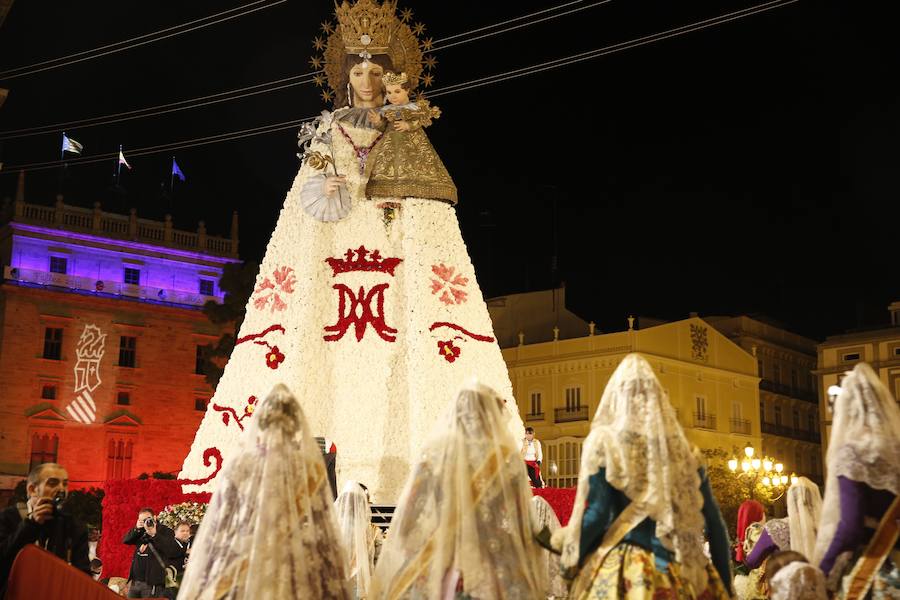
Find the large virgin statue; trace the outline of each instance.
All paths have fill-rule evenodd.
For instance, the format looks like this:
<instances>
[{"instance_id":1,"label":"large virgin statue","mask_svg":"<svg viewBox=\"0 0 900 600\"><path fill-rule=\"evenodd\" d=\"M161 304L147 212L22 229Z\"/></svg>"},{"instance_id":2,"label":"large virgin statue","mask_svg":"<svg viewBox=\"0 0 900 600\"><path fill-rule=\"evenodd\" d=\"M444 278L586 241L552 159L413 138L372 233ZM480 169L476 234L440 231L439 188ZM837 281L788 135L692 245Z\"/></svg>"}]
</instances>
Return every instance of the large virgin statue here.
<instances>
[{"instance_id":1,"label":"large virgin statue","mask_svg":"<svg viewBox=\"0 0 900 600\"><path fill-rule=\"evenodd\" d=\"M351 479L368 485L375 502L394 503L432 423L447 405L448 393L473 377L498 390L514 417L508 421L517 440L523 435L510 381L455 213L456 188L423 130L441 113L420 96L411 101L418 88L430 84L434 61L422 53L431 43L419 41L409 23L411 11L396 12L396 2L359 1L336 8L337 25L323 24L328 39L316 38L314 46L325 53L311 62L324 68L322 96L339 107L303 129L303 163L287 197L265 255L232 356L200 426L180 476L195 482L184 490L213 489L222 459L227 461L239 433L252 417L256 401L277 383L284 383L297 395L314 433L336 447L338 484Z\"/></svg>"}]
</instances>

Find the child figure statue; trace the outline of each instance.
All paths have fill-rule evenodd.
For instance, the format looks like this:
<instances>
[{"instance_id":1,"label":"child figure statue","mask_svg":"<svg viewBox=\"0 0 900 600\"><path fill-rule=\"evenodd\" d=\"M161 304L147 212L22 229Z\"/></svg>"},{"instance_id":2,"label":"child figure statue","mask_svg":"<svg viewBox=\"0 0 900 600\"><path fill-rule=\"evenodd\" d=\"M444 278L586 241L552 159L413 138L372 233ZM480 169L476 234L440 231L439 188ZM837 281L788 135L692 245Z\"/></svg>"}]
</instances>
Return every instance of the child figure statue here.
<instances>
[{"instance_id":1,"label":"child figure statue","mask_svg":"<svg viewBox=\"0 0 900 600\"><path fill-rule=\"evenodd\" d=\"M422 129L440 116L440 109L431 106L426 99L411 103L409 97L410 83L405 73L396 74L388 72L383 77L388 104L378 110L370 110L369 115L370 123L386 132L373 150L373 155L370 159L366 196L379 202L379 206L391 210L399 208L400 200L407 197L424 198L447 202L455 205L457 201L457 190L448 172Z\"/></svg>"}]
</instances>

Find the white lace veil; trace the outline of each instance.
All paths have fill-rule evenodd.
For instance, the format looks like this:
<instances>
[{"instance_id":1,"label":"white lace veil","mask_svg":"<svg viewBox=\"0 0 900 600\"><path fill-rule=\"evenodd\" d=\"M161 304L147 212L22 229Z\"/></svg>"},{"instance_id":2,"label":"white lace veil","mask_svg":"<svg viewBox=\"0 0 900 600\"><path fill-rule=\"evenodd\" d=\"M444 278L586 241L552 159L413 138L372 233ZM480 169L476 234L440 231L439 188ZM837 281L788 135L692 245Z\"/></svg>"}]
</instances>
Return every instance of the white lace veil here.
<instances>
[{"instance_id":1,"label":"white lace veil","mask_svg":"<svg viewBox=\"0 0 900 600\"><path fill-rule=\"evenodd\" d=\"M562 576L558 558L548 550L542 548L541 552L542 556L539 568L547 571L548 585L546 597L555 598L565 598L569 588ZM536 524L535 529L540 530L547 527L551 534L558 530L561 526L559 521L551 505L541 496L535 495L532 499Z\"/></svg>"},{"instance_id":2,"label":"white lace veil","mask_svg":"<svg viewBox=\"0 0 900 600\"><path fill-rule=\"evenodd\" d=\"M795 561L779 569L770 582L770 597L774 600L827 600L826 583L823 573L817 568L808 563L801 561Z\"/></svg>"},{"instance_id":3,"label":"white lace veil","mask_svg":"<svg viewBox=\"0 0 900 600\"><path fill-rule=\"evenodd\" d=\"M807 560L811 560L814 552L818 529L822 511L822 499L818 486L805 477L800 477L797 483L792 485L788 490L786 496L791 550L802 553Z\"/></svg>"},{"instance_id":4,"label":"white lace veil","mask_svg":"<svg viewBox=\"0 0 900 600\"><path fill-rule=\"evenodd\" d=\"M348 481L335 502L338 523L348 561L348 576L351 580L355 578L358 598L367 598L373 569L374 539L371 533L371 509L364 491L356 481Z\"/></svg>"},{"instance_id":5,"label":"white lace veil","mask_svg":"<svg viewBox=\"0 0 900 600\"><path fill-rule=\"evenodd\" d=\"M645 511L656 523L656 534L665 548L673 552L683 575L693 586L697 595L707 587L707 558L702 552L705 522L702 514L703 498L700 489L699 461L676 418L675 412L648 362L638 354L629 354L622 361L609 380L584 443L575 502L569 523L562 533L562 563L566 568L578 565L582 522L589 490L589 478L605 466L607 481Z\"/></svg>"},{"instance_id":6,"label":"white lace veil","mask_svg":"<svg viewBox=\"0 0 900 600\"><path fill-rule=\"evenodd\" d=\"M443 599L445 589L454 590L456 578L461 577L464 591L479 600L538 598L546 588L546 572L539 569L540 547L534 542L531 515L531 492L524 463L519 455L519 446L508 428L509 412L494 390L474 383L461 390L443 418L437 422L403 490L376 567L370 599Z\"/></svg>"},{"instance_id":7,"label":"white lace veil","mask_svg":"<svg viewBox=\"0 0 900 600\"><path fill-rule=\"evenodd\" d=\"M834 402L831 434L826 456L827 475L822 517L815 549L813 564L820 564L832 541L841 515L840 496L837 477L842 476L854 481L865 483L874 489L887 490L896 495L900 494L900 410L890 393L869 365L860 362L841 382L842 390Z\"/></svg>"},{"instance_id":8,"label":"white lace veil","mask_svg":"<svg viewBox=\"0 0 900 600\"><path fill-rule=\"evenodd\" d=\"M199 529L178 598L182 600L277 600L288 598L349 599L344 557L333 509L331 492L319 446L311 434L300 406L285 386L279 384L260 404L239 440L237 450L230 455L218 477L218 484Z\"/></svg>"}]
</instances>

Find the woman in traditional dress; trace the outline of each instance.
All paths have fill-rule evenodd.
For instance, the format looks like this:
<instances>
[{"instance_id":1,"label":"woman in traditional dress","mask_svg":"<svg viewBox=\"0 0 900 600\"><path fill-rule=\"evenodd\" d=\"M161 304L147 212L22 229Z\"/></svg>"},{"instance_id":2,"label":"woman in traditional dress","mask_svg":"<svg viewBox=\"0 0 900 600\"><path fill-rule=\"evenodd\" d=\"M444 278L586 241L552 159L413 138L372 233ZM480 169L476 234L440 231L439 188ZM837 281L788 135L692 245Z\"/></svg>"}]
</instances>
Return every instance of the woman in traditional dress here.
<instances>
[{"instance_id":1,"label":"woman in traditional dress","mask_svg":"<svg viewBox=\"0 0 900 600\"><path fill-rule=\"evenodd\" d=\"M561 573L558 557L545 548L541 553L542 557L539 568L546 569L547 574L548 588L546 594L546 598L555 600L567 598L568 586ZM535 495L532 499L535 514L536 524L535 529L542 530L546 527L551 535L561 527L560 522L548 501L539 495Z\"/></svg>"},{"instance_id":2,"label":"woman in traditional dress","mask_svg":"<svg viewBox=\"0 0 900 600\"><path fill-rule=\"evenodd\" d=\"M562 565L575 575L569 598L728 598L731 586L727 532L697 451L687 440L666 395L647 361L638 354L627 355L610 378L584 444L575 503L569 524L552 536L553 544L562 551ZM712 562L703 553L704 529L709 537Z\"/></svg>"},{"instance_id":3,"label":"woman in traditional dress","mask_svg":"<svg viewBox=\"0 0 900 600\"><path fill-rule=\"evenodd\" d=\"M366 191L370 159L383 133L369 121L369 112L384 105L384 73L405 73L413 94L431 79L420 42L402 15L395 14L396 3L361 0L336 6L337 24L325 23L326 36L315 43L325 54L315 59L325 72L323 95L339 107L305 130L304 161L286 200L270 242L235 347L181 473L181 478L207 480L210 471L203 455L218 448L226 460L238 432L235 419L222 423L228 409L242 416L249 397L260 397L277 382L304 387L304 408L314 435L332 439L337 449L337 476L340 488L347 479L366 482L376 502L395 503L428 430L446 405L446 389L457 389L472 375L512 399L512 386L471 261L463 241L453 202L455 187L447 174L436 194L411 185L388 220L381 205L393 192L373 187L371 198ZM513 402L508 426L518 440L523 436L523 425ZM215 480L184 491L212 490ZM425 140L421 131L405 133L409 140ZM409 143L401 143L395 150L416 151ZM421 165L420 157L410 157L410 164Z\"/></svg>"},{"instance_id":4,"label":"woman in traditional dress","mask_svg":"<svg viewBox=\"0 0 900 600\"><path fill-rule=\"evenodd\" d=\"M862 553L874 537L881 539L898 517L896 513L900 481L900 410L889 391L869 365L860 362L841 382L841 392L834 401L832 427L827 452L827 476L822 518L815 550L814 563L819 565L829 581L829 586L842 594L847 586L862 584L870 589L875 597L900 597L900 578L897 571L897 553L890 543L882 544L878 551ZM851 577L842 577L850 571Z\"/></svg>"},{"instance_id":5,"label":"woman in traditional dress","mask_svg":"<svg viewBox=\"0 0 900 600\"><path fill-rule=\"evenodd\" d=\"M348 560L348 577L357 599L367 599L374 563L375 541L375 526L371 523L372 517L371 508L365 492L357 482L351 480L347 482L335 502L338 524Z\"/></svg>"},{"instance_id":6,"label":"woman in traditional dress","mask_svg":"<svg viewBox=\"0 0 900 600\"><path fill-rule=\"evenodd\" d=\"M515 439L508 429L509 414L502 399L492 390L476 383L460 391L444 418L437 423L404 489L377 566L370 597L385 600L411 599L446 600L469 598L474 600L535 599L542 597L546 590L546 571L540 568L541 550L533 538L536 523L532 521L531 492Z\"/></svg>"},{"instance_id":7,"label":"woman in traditional dress","mask_svg":"<svg viewBox=\"0 0 900 600\"><path fill-rule=\"evenodd\" d=\"M196 538L178 597L182 600L282 600L286 598L305 598L349 600L342 543L334 518L331 493L318 443L310 432L299 404L285 386L279 385L262 401L241 437L239 447L224 467Z\"/></svg>"}]
</instances>

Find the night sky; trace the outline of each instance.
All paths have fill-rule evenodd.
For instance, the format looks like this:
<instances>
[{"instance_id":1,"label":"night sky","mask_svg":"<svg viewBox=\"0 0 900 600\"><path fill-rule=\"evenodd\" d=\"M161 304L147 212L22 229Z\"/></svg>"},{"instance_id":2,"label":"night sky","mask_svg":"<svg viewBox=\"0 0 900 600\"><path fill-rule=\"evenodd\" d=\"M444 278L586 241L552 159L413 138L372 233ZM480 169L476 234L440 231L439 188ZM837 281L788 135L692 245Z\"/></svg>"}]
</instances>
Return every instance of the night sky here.
<instances>
[{"instance_id":1,"label":"night sky","mask_svg":"<svg viewBox=\"0 0 900 600\"><path fill-rule=\"evenodd\" d=\"M793 330L816 338L886 322L888 303L900 299L900 278L897 274L900 179L900 59L893 22L866 2L803 1L709 29L572 65L434 99L444 115L426 131L460 189L460 223L486 297L545 288L565 281L570 309L607 331L623 329L628 313L676 320L689 314L766 314ZM328 0L292 0L238 19L109 56L0 83L11 92L0 113L0 131L97 116L175 101L311 72L312 39L334 7ZM177 228L192 229L203 218L210 234L227 235L232 209L240 212L241 257L259 262L298 165L295 130L173 152L188 180L167 195L172 152L130 159L134 170L123 175L119 191L111 187L115 161L69 168L62 183L67 203L122 212L135 205L142 216L158 218L171 211ZM757 3L616 0L574 14L437 52L436 88L587 51L727 13ZM16 1L0 31L0 71L92 48L210 15L243 3L204 0L176 3ZM227 103L100 127L69 127L66 132L85 146L85 156L156 145L313 116L325 107L314 85L300 85ZM564 2L444 2L403 0L436 41ZM60 134L0 141L0 197L15 195L16 165L59 159ZM59 169L29 173L27 201L51 205L61 183Z\"/></svg>"}]
</instances>

